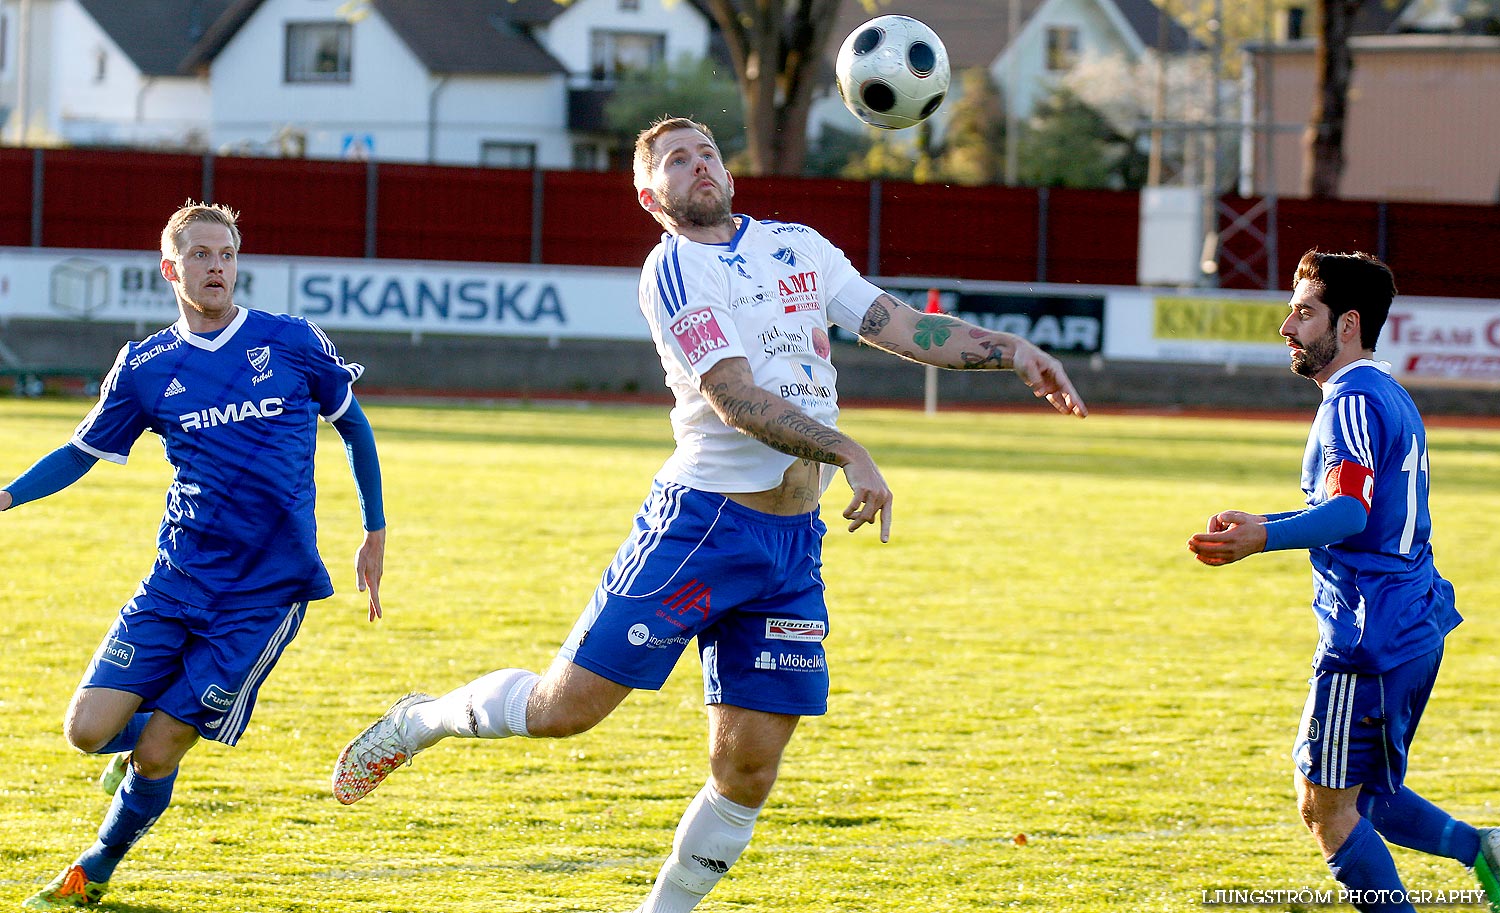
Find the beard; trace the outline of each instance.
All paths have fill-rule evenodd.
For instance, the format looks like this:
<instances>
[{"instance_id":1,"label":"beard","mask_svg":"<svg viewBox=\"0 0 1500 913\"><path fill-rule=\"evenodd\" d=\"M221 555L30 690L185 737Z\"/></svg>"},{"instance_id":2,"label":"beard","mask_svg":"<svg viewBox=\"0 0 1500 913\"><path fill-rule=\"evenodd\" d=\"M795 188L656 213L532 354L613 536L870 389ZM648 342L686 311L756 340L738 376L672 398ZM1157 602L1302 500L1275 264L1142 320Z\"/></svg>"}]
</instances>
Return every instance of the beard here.
<instances>
[{"instance_id":1,"label":"beard","mask_svg":"<svg viewBox=\"0 0 1500 913\"><path fill-rule=\"evenodd\" d=\"M1337 354L1338 345L1336 334L1331 326L1325 334L1315 338L1302 347L1302 351L1293 351L1291 358L1291 370L1300 376L1312 379L1334 360Z\"/></svg>"},{"instance_id":2,"label":"beard","mask_svg":"<svg viewBox=\"0 0 1500 913\"><path fill-rule=\"evenodd\" d=\"M731 198L725 187L718 186L718 192L704 197L696 197L693 189L683 196L668 191L663 195L662 210L678 224L706 228L724 224L732 219Z\"/></svg>"}]
</instances>

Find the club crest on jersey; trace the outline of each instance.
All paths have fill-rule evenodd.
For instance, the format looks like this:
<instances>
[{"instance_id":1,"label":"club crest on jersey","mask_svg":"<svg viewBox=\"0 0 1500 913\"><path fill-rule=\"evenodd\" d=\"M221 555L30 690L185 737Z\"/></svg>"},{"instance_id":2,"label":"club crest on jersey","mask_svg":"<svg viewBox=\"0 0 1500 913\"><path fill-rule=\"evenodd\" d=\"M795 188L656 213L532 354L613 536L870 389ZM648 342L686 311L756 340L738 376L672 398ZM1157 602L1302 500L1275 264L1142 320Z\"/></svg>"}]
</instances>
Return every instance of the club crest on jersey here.
<instances>
[{"instance_id":1,"label":"club crest on jersey","mask_svg":"<svg viewBox=\"0 0 1500 913\"><path fill-rule=\"evenodd\" d=\"M281 415L284 411L284 400L278 397L270 397L258 402L247 400L239 404L232 403L177 416L183 431L188 432L216 426Z\"/></svg>"},{"instance_id":2,"label":"club crest on jersey","mask_svg":"<svg viewBox=\"0 0 1500 913\"><path fill-rule=\"evenodd\" d=\"M269 364L270 352L270 346L261 347L247 350L246 354L250 364L257 373L265 371Z\"/></svg>"},{"instance_id":3,"label":"club crest on jersey","mask_svg":"<svg viewBox=\"0 0 1500 913\"><path fill-rule=\"evenodd\" d=\"M782 262L794 268L797 263L797 259L793 250L788 247L781 247L772 254L773 258Z\"/></svg>"}]
</instances>

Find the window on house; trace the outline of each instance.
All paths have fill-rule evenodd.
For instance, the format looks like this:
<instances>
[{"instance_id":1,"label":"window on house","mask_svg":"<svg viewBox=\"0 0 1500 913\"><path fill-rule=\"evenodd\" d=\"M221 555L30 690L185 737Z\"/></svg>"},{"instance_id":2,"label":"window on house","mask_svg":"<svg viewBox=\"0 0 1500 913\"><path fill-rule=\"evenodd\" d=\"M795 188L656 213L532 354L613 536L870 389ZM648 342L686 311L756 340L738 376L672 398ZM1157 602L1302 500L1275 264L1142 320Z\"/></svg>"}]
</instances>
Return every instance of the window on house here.
<instances>
[{"instance_id":1,"label":"window on house","mask_svg":"<svg viewBox=\"0 0 1500 913\"><path fill-rule=\"evenodd\" d=\"M352 26L344 22L306 22L286 24L285 81L289 83L349 82L351 77Z\"/></svg>"},{"instance_id":2,"label":"window on house","mask_svg":"<svg viewBox=\"0 0 1500 913\"><path fill-rule=\"evenodd\" d=\"M599 147L592 143L578 143L573 145L572 154L572 169L578 171L598 171L603 170L603 156Z\"/></svg>"},{"instance_id":3,"label":"window on house","mask_svg":"<svg viewBox=\"0 0 1500 913\"><path fill-rule=\"evenodd\" d=\"M639 33L595 30L591 35L591 74L595 81L607 81L616 79L625 73L645 70L662 62L665 57L665 35L660 33Z\"/></svg>"},{"instance_id":4,"label":"window on house","mask_svg":"<svg viewBox=\"0 0 1500 913\"><path fill-rule=\"evenodd\" d=\"M6 73L8 64L8 16L2 11L0 11L0 74Z\"/></svg>"},{"instance_id":5,"label":"window on house","mask_svg":"<svg viewBox=\"0 0 1500 913\"><path fill-rule=\"evenodd\" d=\"M1046 67L1049 72L1065 72L1070 70L1078 63L1079 53L1079 30L1072 26L1049 26L1046 31Z\"/></svg>"},{"instance_id":6,"label":"window on house","mask_svg":"<svg viewBox=\"0 0 1500 913\"><path fill-rule=\"evenodd\" d=\"M619 11L637 12L641 9L639 0L618 0L618 7Z\"/></svg>"},{"instance_id":7,"label":"window on house","mask_svg":"<svg viewBox=\"0 0 1500 913\"><path fill-rule=\"evenodd\" d=\"M480 164L488 167L526 169L535 168L537 146L533 143L526 143L499 141L482 141L480 153Z\"/></svg>"},{"instance_id":8,"label":"window on house","mask_svg":"<svg viewBox=\"0 0 1500 913\"><path fill-rule=\"evenodd\" d=\"M107 74L107 68L108 56L106 51L102 48L97 48L94 53L94 62L93 83L99 84L104 82Z\"/></svg>"}]
</instances>

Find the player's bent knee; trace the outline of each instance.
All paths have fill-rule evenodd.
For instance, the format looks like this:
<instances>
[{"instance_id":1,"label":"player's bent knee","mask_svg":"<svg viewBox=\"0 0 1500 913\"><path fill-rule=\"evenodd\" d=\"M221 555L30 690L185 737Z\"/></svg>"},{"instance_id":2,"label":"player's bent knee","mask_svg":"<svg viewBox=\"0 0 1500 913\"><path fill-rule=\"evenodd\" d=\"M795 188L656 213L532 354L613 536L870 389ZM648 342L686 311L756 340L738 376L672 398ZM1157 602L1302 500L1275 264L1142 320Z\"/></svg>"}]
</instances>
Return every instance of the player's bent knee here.
<instances>
[{"instance_id":1,"label":"player's bent knee","mask_svg":"<svg viewBox=\"0 0 1500 913\"><path fill-rule=\"evenodd\" d=\"M114 733L105 733L96 727L70 719L64 724L64 735L66 740L73 748L85 753L96 753L113 738Z\"/></svg>"}]
</instances>

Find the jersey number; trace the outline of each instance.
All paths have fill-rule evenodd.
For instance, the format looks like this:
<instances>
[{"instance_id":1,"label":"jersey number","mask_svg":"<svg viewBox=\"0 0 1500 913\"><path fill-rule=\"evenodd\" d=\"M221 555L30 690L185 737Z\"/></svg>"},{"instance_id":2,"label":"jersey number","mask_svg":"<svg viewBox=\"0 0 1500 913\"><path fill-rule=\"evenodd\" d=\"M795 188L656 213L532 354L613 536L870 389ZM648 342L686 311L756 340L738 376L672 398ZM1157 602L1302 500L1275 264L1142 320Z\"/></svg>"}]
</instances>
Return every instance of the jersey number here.
<instances>
[{"instance_id":1,"label":"jersey number","mask_svg":"<svg viewBox=\"0 0 1500 913\"><path fill-rule=\"evenodd\" d=\"M1410 447L1402 463L1402 470L1406 475L1406 516L1399 548L1400 554L1408 554L1411 549L1417 523L1419 474L1429 472L1427 451L1420 446L1416 435L1412 435Z\"/></svg>"}]
</instances>

